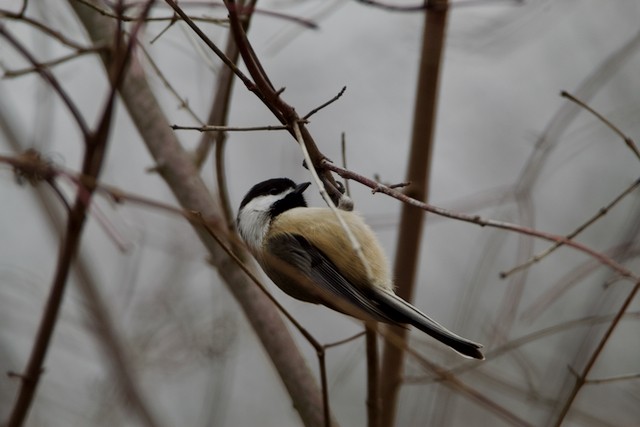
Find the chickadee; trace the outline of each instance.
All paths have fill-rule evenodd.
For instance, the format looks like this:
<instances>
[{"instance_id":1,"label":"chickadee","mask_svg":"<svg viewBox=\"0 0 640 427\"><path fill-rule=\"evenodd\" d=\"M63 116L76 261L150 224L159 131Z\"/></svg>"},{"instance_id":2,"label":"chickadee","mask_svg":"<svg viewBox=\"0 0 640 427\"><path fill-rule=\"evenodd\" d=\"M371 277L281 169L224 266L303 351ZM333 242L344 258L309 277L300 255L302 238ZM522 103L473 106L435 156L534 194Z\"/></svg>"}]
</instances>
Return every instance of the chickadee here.
<instances>
[{"instance_id":1,"label":"chickadee","mask_svg":"<svg viewBox=\"0 0 640 427\"><path fill-rule=\"evenodd\" d=\"M256 184L245 196L240 205L237 220L239 233L265 272L277 286L292 297L304 301L318 304L368 320L367 318L394 325L410 324L463 355L477 359L484 359L480 344L467 340L449 331L395 294L387 259L375 235L359 214L346 211L338 212L361 245L364 257L369 263L369 272L362 264L361 258L356 254L345 232L333 211L327 208L308 207L302 193L311 184L307 182L296 185L292 180L285 178L275 178Z\"/></svg>"}]
</instances>

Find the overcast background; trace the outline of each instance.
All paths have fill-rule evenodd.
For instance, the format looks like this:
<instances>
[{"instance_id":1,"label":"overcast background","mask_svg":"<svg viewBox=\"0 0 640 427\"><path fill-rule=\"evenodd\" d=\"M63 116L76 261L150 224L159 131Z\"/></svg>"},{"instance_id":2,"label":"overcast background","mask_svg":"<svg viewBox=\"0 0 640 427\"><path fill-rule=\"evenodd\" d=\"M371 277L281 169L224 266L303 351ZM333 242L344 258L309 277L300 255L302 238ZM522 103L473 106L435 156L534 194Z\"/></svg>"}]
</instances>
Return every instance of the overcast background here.
<instances>
[{"instance_id":1,"label":"overcast background","mask_svg":"<svg viewBox=\"0 0 640 427\"><path fill-rule=\"evenodd\" d=\"M574 118L561 90L594 94L588 102L636 140L640 127L640 76L639 33L640 3L636 0L531 0L517 6L508 1L456 7L451 11L443 65L430 201L440 206L478 213L486 217L531 224L542 230L562 234L570 232L638 178L638 162L620 138L583 110ZM81 243L118 327L126 341L153 408L168 425L271 426L299 425L298 417L271 364L230 295L206 261L206 252L182 217L99 199ZM249 35L276 87L286 87L283 97L303 115L347 87L344 97L312 118L310 129L324 154L339 162L341 133L345 131L349 169L393 183L403 181L410 136L423 20L421 13L393 13L342 0L298 1L259 1L260 7L310 19L320 25L313 31L271 16L256 15ZM427 216L415 305L462 335L485 344L489 350L528 333L593 314L614 314L632 285L619 281L604 290L611 273L598 267L563 294L545 301L546 293L589 260L582 254L565 248L529 269L513 326L500 338L498 321L504 297L516 283L499 279L499 272L518 265L516 235ZM58 241L43 218L30 187L17 185L9 166L0 167L0 371L21 371L25 366L57 259ZM73 285L69 289L28 425L134 425L122 407L87 319L86 307ZM580 327L545 337L519 348L515 355L492 358L461 378L536 426L547 423L570 378L567 368L591 336L598 339L604 329ZM58 98L37 75L0 79L0 112L6 122L0 135L0 154L12 155L8 132L14 131L23 147L35 147L58 164L78 171L83 139ZM182 24L174 25L151 46L147 44L166 24L151 24L146 29L146 46L166 77L202 119L207 116L220 63ZM230 133L226 158L229 189L234 209L254 182L279 175L308 181L297 144L284 132ZM175 204L165 184L157 175L145 171L154 165L123 107L119 108L101 181L128 191ZM403 385L397 425L434 425L438 419L449 425L501 425L502 421L473 402L459 398L445 406L446 388L432 384ZM366 366L362 340L329 351L327 358L332 409L343 426L365 425ZM565 425L632 425L640 419L638 380L585 386L575 404L579 413ZM101 64L94 57L83 57L53 69L91 124L99 113L107 88ZM591 374L598 378L639 372L640 348L637 316L622 322ZM294 301L269 284L277 298L320 342L331 342L361 331L359 323L325 309ZM639 216L638 194L634 192L578 240L601 252L631 239ZM352 183L352 196L393 259L400 206L397 201ZM29 1L29 15L86 45L86 37L66 2ZM240 84L236 84L229 121L233 126L277 124L269 111ZM503 191L516 184L550 125L547 156L534 169L537 179L529 182L531 209L524 209ZM70 51L24 24L0 19L42 61L62 56ZM172 124L196 125L148 67L151 82ZM424 356L450 367L462 362L423 336L413 332L412 343ZM3 375L0 379L0 419L6 418L18 382ZM3 39L0 43L0 63L6 72L27 65ZM582 85L635 37L635 44L587 89ZM205 23L206 34L223 47L226 29ZM186 148L196 147L199 133L183 131L177 134ZM315 351L300 338L300 346L316 370ZM0 9L16 11L19 1L0 0ZM414 363L408 362L408 375L429 376ZM214 188L209 162L203 169L203 177ZM630 258L625 265L639 272L638 259ZM504 195L505 203L485 204L497 195ZM163 5L153 12L160 17L171 14ZM221 8L211 8L206 14L225 17ZM534 251L547 247L547 243L535 241ZM319 197L312 194L310 203L320 205ZM637 300L628 311L639 311ZM112 229L111 237L99 222Z\"/></svg>"}]
</instances>

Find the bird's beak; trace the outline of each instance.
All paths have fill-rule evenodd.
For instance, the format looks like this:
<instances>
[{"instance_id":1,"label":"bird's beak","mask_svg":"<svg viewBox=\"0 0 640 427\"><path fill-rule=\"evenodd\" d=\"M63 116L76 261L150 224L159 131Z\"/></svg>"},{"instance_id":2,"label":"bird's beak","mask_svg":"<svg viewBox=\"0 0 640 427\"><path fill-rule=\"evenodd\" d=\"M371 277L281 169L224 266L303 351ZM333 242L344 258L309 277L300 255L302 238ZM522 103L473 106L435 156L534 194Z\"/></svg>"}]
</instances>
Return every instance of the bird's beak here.
<instances>
[{"instance_id":1,"label":"bird's beak","mask_svg":"<svg viewBox=\"0 0 640 427\"><path fill-rule=\"evenodd\" d=\"M308 182L303 182L305 183L301 183L296 186L293 192L296 194L302 194L307 188L312 183Z\"/></svg>"}]
</instances>

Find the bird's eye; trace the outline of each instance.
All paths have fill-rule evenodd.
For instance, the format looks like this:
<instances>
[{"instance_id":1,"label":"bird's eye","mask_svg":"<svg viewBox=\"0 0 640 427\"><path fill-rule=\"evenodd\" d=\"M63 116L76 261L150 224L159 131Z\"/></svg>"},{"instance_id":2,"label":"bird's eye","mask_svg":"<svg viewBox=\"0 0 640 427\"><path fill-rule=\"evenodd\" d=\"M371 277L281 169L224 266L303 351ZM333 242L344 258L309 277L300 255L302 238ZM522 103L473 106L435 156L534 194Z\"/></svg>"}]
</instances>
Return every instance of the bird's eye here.
<instances>
[{"instance_id":1,"label":"bird's eye","mask_svg":"<svg viewBox=\"0 0 640 427\"><path fill-rule=\"evenodd\" d=\"M272 188L269 192L270 195L275 195L279 194L279 190L275 188Z\"/></svg>"}]
</instances>

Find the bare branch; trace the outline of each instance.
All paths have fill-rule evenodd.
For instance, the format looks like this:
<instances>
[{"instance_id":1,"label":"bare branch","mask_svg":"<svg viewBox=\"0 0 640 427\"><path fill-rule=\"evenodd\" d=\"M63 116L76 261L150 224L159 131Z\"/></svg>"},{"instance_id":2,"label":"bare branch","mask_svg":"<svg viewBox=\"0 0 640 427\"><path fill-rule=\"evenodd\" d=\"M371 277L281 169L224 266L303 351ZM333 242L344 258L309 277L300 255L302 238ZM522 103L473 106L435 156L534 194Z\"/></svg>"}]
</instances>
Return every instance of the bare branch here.
<instances>
[{"instance_id":1,"label":"bare branch","mask_svg":"<svg viewBox=\"0 0 640 427\"><path fill-rule=\"evenodd\" d=\"M622 138L625 143L629 148L635 154L638 159L640 159L640 151L635 143L632 138L623 133L621 130L602 115L596 111L586 103L580 100L566 91L562 91L561 96L565 97L588 111L594 115L615 133Z\"/></svg>"},{"instance_id":2,"label":"bare branch","mask_svg":"<svg viewBox=\"0 0 640 427\"><path fill-rule=\"evenodd\" d=\"M599 209L597 213L566 236L566 239L573 239L583 231L605 215L618 203L640 186L640 179L638 179L628 187L606 206ZM512 274L529 267L534 264L540 261L547 256L563 245L561 242L556 242L555 244L535 255L524 263L521 264L507 271L500 272L500 277L505 278Z\"/></svg>"},{"instance_id":3,"label":"bare branch","mask_svg":"<svg viewBox=\"0 0 640 427\"><path fill-rule=\"evenodd\" d=\"M104 50L104 47L97 47L93 48L89 48L52 60L40 63L36 66L32 67L14 70L6 70L3 77L8 78L13 78L25 75L31 73L35 72L39 72L40 68L51 68L55 66L81 57L82 56L87 54L99 52Z\"/></svg>"},{"instance_id":4,"label":"bare branch","mask_svg":"<svg viewBox=\"0 0 640 427\"><path fill-rule=\"evenodd\" d=\"M345 92L347 87L343 85L343 87L338 94L328 101L313 109L302 118L303 120L307 120L313 115L322 109L328 106L339 99L344 93Z\"/></svg>"},{"instance_id":5,"label":"bare branch","mask_svg":"<svg viewBox=\"0 0 640 427\"><path fill-rule=\"evenodd\" d=\"M242 127L226 126L207 125L199 126L189 126L171 125L171 128L175 130L195 130L201 132L217 132L236 131L240 132L255 131L262 131L285 130L289 130L288 126L269 125L265 126Z\"/></svg>"},{"instance_id":6,"label":"bare branch","mask_svg":"<svg viewBox=\"0 0 640 427\"><path fill-rule=\"evenodd\" d=\"M34 19L24 15L24 10L20 13L16 14L5 10L0 10L0 17L4 17L10 19L18 20L31 26L48 35L59 42L77 51L83 51L91 48L82 45L68 38L62 34L54 30L49 26ZM26 0L23 6L26 10Z\"/></svg>"},{"instance_id":7,"label":"bare branch","mask_svg":"<svg viewBox=\"0 0 640 427\"><path fill-rule=\"evenodd\" d=\"M330 170L335 172L343 178L355 180L378 192L385 194L417 208L445 217L475 224L481 226L485 226L507 230L553 242L569 246L590 256L602 264L607 266L622 276L631 280L636 281L640 279L628 269L609 257L582 244L574 241L566 237L533 229L532 228L497 220L485 219L477 215L471 215L449 211L449 210L431 205L412 198L398 191L351 171L346 170L335 165L325 160L322 165Z\"/></svg>"},{"instance_id":8,"label":"bare branch","mask_svg":"<svg viewBox=\"0 0 640 427\"><path fill-rule=\"evenodd\" d=\"M38 72L44 80L48 82L55 91L58 94L76 122L85 139L89 137L90 131L83 117L74 103L55 77L50 71L42 66L24 46L21 42L16 39L6 30L4 25L0 24L0 35L7 39L11 45L27 59Z\"/></svg>"}]
</instances>

